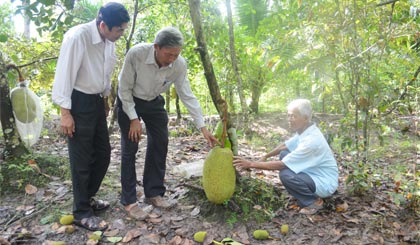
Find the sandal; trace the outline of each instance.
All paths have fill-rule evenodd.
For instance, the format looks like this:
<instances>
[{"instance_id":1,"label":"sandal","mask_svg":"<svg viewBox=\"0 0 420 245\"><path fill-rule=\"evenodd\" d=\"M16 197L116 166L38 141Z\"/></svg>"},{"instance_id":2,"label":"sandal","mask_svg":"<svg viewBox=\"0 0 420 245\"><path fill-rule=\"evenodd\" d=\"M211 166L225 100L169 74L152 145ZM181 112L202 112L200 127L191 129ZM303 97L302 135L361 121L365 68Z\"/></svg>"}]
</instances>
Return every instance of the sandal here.
<instances>
[{"instance_id":1,"label":"sandal","mask_svg":"<svg viewBox=\"0 0 420 245\"><path fill-rule=\"evenodd\" d=\"M128 210L126 210L124 206L123 209L127 215L131 218L135 219L136 220L145 220L148 216L148 214L141 208L137 205L137 204L133 206Z\"/></svg>"},{"instance_id":2,"label":"sandal","mask_svg":"<svg viewBox=\"0 0 420 245\"><path fill-rule=\"evenodd\" d=\"M323 208L323 203L324 203L322 199L319 199L314 202L314 203L309 206L302 208L299 212L300 214L311 215L315 214L316 213L321 209Z\"/></svg>"},{"instance_id":3,"label":"sandal","mask_svg":"<svg viewBox=\"0 0 420 245\"><path fill-rule=\"evenodd\" d=\"M91 231L102 231L107 229L108 228L108 224L102 219L99 217L95 216L91 216L91 217L80 219L82 220L74 220L74 224L81 227Z\"/></svg>"},{"instance_id":4,"label":"sandal","mask_svg":"<svg viewBox=\"0 0 420 245\"><path fill-rule=\"evenodd\" d=\"M101 211L106 209L110 206L109 202L101 200L96 200L93 198L91 198L90 201L90 205L93 210L94 211L96 212Z\"/></svg>"}]
</instances>

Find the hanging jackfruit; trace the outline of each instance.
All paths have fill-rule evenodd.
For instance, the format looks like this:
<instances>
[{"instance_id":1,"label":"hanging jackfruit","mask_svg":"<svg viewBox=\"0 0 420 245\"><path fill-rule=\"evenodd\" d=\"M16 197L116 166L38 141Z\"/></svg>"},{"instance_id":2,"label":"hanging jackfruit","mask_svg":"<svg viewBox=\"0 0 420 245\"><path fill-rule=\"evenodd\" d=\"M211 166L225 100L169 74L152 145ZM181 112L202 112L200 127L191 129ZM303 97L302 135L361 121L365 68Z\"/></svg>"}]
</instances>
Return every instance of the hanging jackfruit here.
<instances>
[{"instance_id":1,"label":"hanging jackfruit","mask_svg":"<svg viewBox=\"0 0 420 245\"><path fill-rule=\"evenodd\" d=\"M222 139L223 127L223 121L219 121L216 126L214 134L215 138L221 143ZM230 140L229 137L227 137L225 138L224 147L226 147L232 150L232 145Z\"/></svg>"},{"instance_id":2,"label":"hanging jackfruit","mask_svg":"<svg viewBox=\"0 0 420 245\"><path fill-rule=\"evenodd\" d=\"M36 103L35 101L29 94L28 88L24 87L20 87L13 89L11 92L11 97L12 107L16 117L16 119L23 123L30 123L35 119L37 114L36 107Z\"/></svg>"},{"instance_id":3,"label":"hanging jackfruit","mask_svg":"<svg viewBox=\"0 0 420 245\"><path fill-rule=\"evenodd\" d=\"M221 204L226 201L230 199L234 192L235 188L235 180L236 182L235 170L233 166L233 155L231 150L227 147L223 148L216 146L209 152L206 159L204 163L203 174L203 186L207 199L211 202L217 204Z\"/></svg>"}]
</instances>

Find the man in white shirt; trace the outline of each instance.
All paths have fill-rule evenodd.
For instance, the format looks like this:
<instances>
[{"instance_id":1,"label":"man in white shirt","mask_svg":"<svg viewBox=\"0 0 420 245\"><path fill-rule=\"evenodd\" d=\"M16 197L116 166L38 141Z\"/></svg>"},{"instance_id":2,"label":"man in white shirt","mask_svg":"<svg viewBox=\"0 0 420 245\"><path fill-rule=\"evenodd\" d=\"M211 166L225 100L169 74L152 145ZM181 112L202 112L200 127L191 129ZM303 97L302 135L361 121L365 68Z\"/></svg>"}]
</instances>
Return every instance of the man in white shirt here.
<instances>
[{"instance_id":1,"label":"man in white shirt","mask_svg":"<svg viewBox=\"0 0 420 245\"><path fill-rule=\"evenodd\" d=\"M130 217L140 220L147 218L145 212L137 205L136 182L135 160L142 131L141 120L145 123L147 134L147 146L143 179L145 202L161 208L170 209L173 205L163 198L166 190L164 183L166 167L166 159L168 148L168 116L164 107L165 101L160 94L166 92L174 83L178 95L189 111L193 118L196 125L211 146L214 146L217 141L213 135L206 129L199 103L191 91L190 84L187 78L187 65L185 59L180 54L183 44L183 36L177 28L167 27L158 32L153 43L143 43L132 47L126 55L124 65L119 77L118 121L121 129L121 181L122 187L121 202L125 207L126 212Z\"/></svg>"},{"instance_id":2,"label":"man in white shirt","mask_svg":"<svg viewBox=\"0 0 420 245\"><path fill-rule=\"evenodd\" d=\"M106 120L109 108L105 98L110 94L111 84L111 75L116 63L115 46L114 42L120 38L126 29L130 18L124 6L119 3L111 2L101 7L95 20L71 28L64 36L56 68L56 72L52 92L52 101L61 107L61 128L64 135L68 136L68 145L73 191L73 213L75 220L75 224L90 230L103 230L107 228L106 222L96 216L94 212L103 210L109 207L109 202L93 199L97 192L107 171L110 161L110 146Z\"/></svg>"},{"instance_id":3,"label":"man in white shirt","mask_svg":"<svg viewBox=\"0 0 420 245\"><path fill-rule=\"evenodd\" d=\"M234 162L235 167L248 169L252 168L268 170L280 170L280 178L287 191L296 198L299 206L303 208L299 212L305 214L313 214L323 207L323 198L330 196L335 192L338 186L338 169L336 161L328 144L320 130L311 122L312 114L312 109L309 100L303 99L298 99L291 102L288 106L288 119L290 128L298 134L281 144L273 150L265 155L260 161L250 161L236 156ZM266 162L267 158L278 155L280 160L270 161Z\"/></svg>"}]
</instances>

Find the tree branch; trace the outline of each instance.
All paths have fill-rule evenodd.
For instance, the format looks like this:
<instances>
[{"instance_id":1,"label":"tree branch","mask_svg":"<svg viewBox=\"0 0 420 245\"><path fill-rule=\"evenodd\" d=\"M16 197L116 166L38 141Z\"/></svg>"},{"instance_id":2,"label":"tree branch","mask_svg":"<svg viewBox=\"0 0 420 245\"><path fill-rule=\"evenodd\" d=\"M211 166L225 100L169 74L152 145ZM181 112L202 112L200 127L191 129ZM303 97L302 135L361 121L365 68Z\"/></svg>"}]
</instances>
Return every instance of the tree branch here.
<instances>
[{"instance_id":1,"label":"tree branch","mask_svg":"<svg viewBox=\"0 0 420 245\"><path fill-rule=\"evenodd\" d=\"M48 58L35 60L29 63L17 66L19 68L20 68L33 65L37 63L41 63L52 60L57 59L58 59L58 56L54 56L56 57L50 57Z\"/></svg>"},{"instance_id":2,"label":"tree branch","mask_svg":"<svg viewBox=\"0 0 420 245\"><path fill-rule=\"evenodd\" d=\"M376 5L377 7L389 4L393 4L397 2L398 1L400 0L390 0L388 1L387 1L380 3Z\"/></svg>"}]
</instances>

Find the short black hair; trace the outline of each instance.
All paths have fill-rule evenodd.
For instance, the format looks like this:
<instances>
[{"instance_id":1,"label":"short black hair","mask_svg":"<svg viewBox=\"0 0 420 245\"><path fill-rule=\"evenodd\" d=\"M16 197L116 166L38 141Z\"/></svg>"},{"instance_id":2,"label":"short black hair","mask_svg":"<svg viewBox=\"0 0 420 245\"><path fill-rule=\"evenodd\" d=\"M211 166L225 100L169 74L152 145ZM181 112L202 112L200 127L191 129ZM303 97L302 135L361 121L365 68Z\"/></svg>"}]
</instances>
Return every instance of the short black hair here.
<instances>
[{"instance_id":1,"label":"short black hair","mask_svg":"<svg viewBox=\"0 0 420 245\"><path fill-rule=\"evenodd\" d=\"M130 17L127 10L126 9L122 4L114 2L109 2L100 8L96 19L96 23L98 26L102 20L108 27L110 31L111 29L116 26L118 27L125 23L129 22L130 18Z\"/></svg>"}]
</instances>

